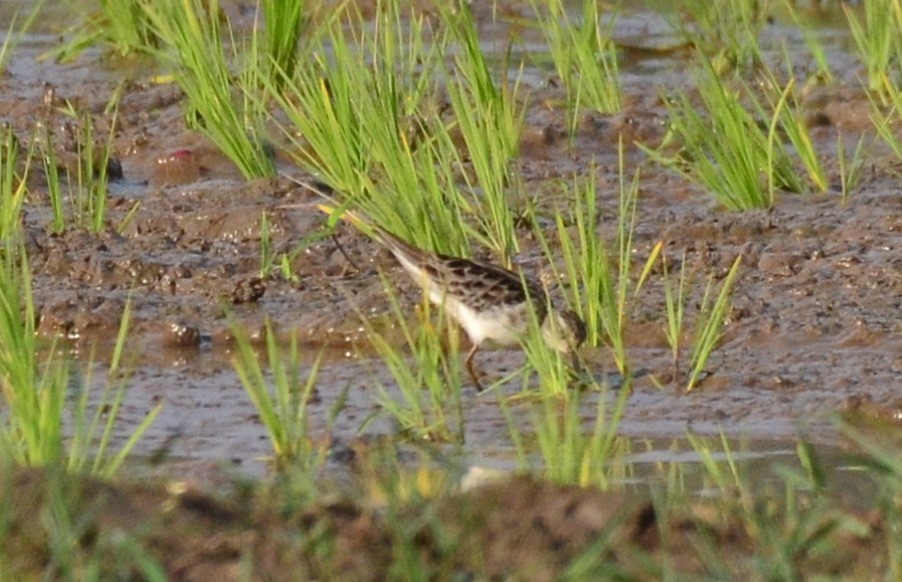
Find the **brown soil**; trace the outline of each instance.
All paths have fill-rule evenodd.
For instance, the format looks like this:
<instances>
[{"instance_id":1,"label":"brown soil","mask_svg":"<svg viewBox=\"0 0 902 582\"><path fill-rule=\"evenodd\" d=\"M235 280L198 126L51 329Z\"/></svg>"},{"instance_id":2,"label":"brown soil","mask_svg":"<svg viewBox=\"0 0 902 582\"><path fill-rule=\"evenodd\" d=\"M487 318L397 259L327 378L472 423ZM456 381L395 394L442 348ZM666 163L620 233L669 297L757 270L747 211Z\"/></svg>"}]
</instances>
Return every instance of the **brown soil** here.
<instances>
[{"instance_id":1,"label":"brown soil","mask_svg":"<svg viewBox=\"0 0 902 582\"><path fill-rule=\"evenodd\" d=\"M16 500L4 508L6 534L0 542L0 555L8 556L5 573L17 577L35 572L62 575L61 564L52 562L53 531L33 516L58 511L73 530L77 552L96 562L100 576L139 580L142 569L136 554L129 554L127 542L137 543L161 565L168 579L192 581L237 579L274 580L323 579L383 580L410 576L401 556L407 555L429 579L558 580L566 571L577 579L622 578L651 581L661 575L657 564L668 563L671 572L691 577L710 572L711 552L716 547L722 575L744 577L754 570L755 552L767 544L736 522L720 503L695 503L661 517L653 502L643 497L554 484L522 478L483 486L468 492L446 494L436 500L411 499L401 507L376 507L350 497L322 495L306 506L277 488L215 497L183 484L168 486L110 484L37 470L25 470L6 475L0 482L0 500ZM866 514L825 510L816 526L827 533L815 546L791 558L807 576L841 576L852 579L886 570L886 524L879 513ZM843 520L857 523L855 535L837 526Z\"/></svg>"},{"instance_id":2,"label":"brown soil","mask_svg":"<svg viewBox=\"0 0 902 582\"><path fill-rule=\"evenodd\" d=\"M111 185L107 228L95 235L76 228L51 235L46 191L36 177L26 208L26 236L42 333L71 338L74 353L86 356L96 341L108 346L130 295L135 313L128 346L135 359L119 436L127 435L154 405L163 402L163 412L138 448L138 455L163 459L164 474L189 474L205 483L211 467L232 463L257 476L266 468L259 460L272 452L262 427L231 366L229 316L258 331L268 317L284 332L297 329L311 358L328 346L311 411L314 432L323 432L334 400L349 386L345 407L328 434L335 443L350 442L375 409L375 385L392 383L384 367L357 346L361 328L356 310L379 314L389 309L378 271L404 279L388 255L359 233L340 229L338 239L362 270L355 270L329 238L302 248L290 263L296 279L260 275L260 218L266 212L275 253L290 252L323 226L314 195L288 178L248 181L205 140L184 127L182 94L175 86L151 83L147 63L122 65L91 49L70 66L34 60L49 44L44 36L26 38L0 82L0 119L12 126L24 144L39 120L53 130L63 163L72 156L70 121L52 106L67 102L91 114L100 132L111 123L103 110L116 84L127 78L113 146L124 176ZM518 168L528 191L548 193L539 204L552 206L555 180L586 173L594 161L603 205L600 233L610 239L615 221L618 137L625 136L629 170L643 166L635 252L641 261L661 239L672 261L685 254L701 281L710 272L721 278L737 255L744 257L725 338L713 357L705 382L690 396L654 384L669 371L660 284L651 282L632 316L628 334L631 360L640 373L620 430L626 436L676 438L688 429L709 434L722 430L755 438L794 438L800 431L817 443L837 443L832 415L848 409L852 418L885 422L898 431L902 369L902 194L900 163L875 141L862 180L844 202L837 192L783 196L770 211L731 213L719 208L707 194L673 173L648 163L633 141L656 144L664 132L665 111L659 96L690 83L683 56L629 51L623 73L626 107L618 116L584 115L574 140L567 139L564 113L544 105L562 101L562 90L548 83L549 71L530 69L530 102ZM151 544L172 574L189 579L239 572L245 552L252 552L255 570L268 573L322 567L279 546L292 537L316 528L338 532L339 573L355 573L377 553L390 556L393 541L380 515L346 501L322 504L287 520L270 512L149 488L125 489L90 482L85 504L100 503L99 528L123 527L119 513L152 520L181 532L178 545L151 527ZM662 526L647 502L523 481L447 500L432 508L452 532L480 523L467 540L485 552L484 575L518 572L516 563L550 578L616 516L613 532L651 553L682 545L701 528L739 554L747 550L742 531L692 514ZM804 104L824 159L834 160L838 134L851 145L870 127L868 101L859 88L846 46L837 42L827 46L845 78L806 93ZM508 468L514 461L508 430L493 395L481 396L465 388L466 449L461 457ZM648 35L662 26L656 16L641 12L623 19L623 44L648 45ZM499 375L520 365L523 355L498 349L479 354L480 368ZM523 227L521 264L535 272L544 268L529 229ZM600 375L612 367L605 347L586 349L582 356ZM395 433L387 418L366 424L366 436ZM41 474L26 472L13 477L15 487L28 491ZM415 538L425 554L437 551L434 531ZM611 550L625 573L639 567L630 556ZM297 179L310 180L277 154L281 170ZM420 296L405 280L406 305L415 305ZM688 557L679 570L693 573L699 565ZM467 573L477 567L453 559L454 568ZM160 513L168 501L182 510ZM527 522L513 520L532 510Z\"/></svg>"}]
</instances>

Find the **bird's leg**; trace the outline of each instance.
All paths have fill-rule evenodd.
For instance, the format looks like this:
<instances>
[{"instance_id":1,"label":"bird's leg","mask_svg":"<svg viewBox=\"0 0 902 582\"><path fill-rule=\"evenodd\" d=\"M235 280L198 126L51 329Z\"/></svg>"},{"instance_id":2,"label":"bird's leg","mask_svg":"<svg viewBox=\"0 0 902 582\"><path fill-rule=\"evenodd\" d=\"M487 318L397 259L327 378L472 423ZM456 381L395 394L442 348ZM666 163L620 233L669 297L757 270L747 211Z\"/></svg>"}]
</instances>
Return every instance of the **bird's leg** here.
<instances>
[{"instance_id":1,"label":"bird's leg","mask_svg":"<svg viewBox=\"0 0 902 582\"><path fill-rule=\"evenodd\" d=\"M473 359L479 347L479 343L474 343L474 344L466 356L465 363L467 369L478 391L483 391L484 389L473 367Z\"/></svg>"}]
</instances>

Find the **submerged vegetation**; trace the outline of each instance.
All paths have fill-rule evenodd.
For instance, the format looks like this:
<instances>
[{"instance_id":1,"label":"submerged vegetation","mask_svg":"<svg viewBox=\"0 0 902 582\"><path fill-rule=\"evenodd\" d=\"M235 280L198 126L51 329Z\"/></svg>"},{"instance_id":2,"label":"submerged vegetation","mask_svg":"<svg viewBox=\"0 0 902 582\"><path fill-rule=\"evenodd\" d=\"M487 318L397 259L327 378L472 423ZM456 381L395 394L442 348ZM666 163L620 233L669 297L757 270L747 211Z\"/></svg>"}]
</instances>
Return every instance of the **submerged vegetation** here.
<instances>
[{"instance_id":1,"label":"submerged vegetation","mask_svg":"<svg viewBox=\"0 0 902 582\"><path fill-rule=\"evenodd\" d=\"M379 226L424 249L461 257L484 256L503 267L534 271L550 301L565 304L587 324L587 346L569 361L544 343L537 316L522 341L523 358L479 396L469 389L462 370L460 333L446 313L423 298L413 316L387 274L380 273L390 309L380 317L354 297L361 332L356 354L389 374L365 379L373 413L353 420L360 432L385 419L392 442L345 447L330 433L351 387L334 400L324 434L310 420L326 352L309 349L295 329L285 334L267 321L259 338L233 322L231 362L271 446L272 481L229 502L200 495L182 482L165 492L149 486L135 495L152 500L146 525L105 520L114 479L162 410L158 403L130 419L128 435L118 432L127 398L132 295L125 299L108 362L75 359L66 338L41 333L29 252L45 238L80 230L97 249L129 228L140 202L111 218L111 183L117 179L115 140L121 129L119 109L130 83L119 83L104 107L58 99L48 90L39 118L26 131L0 124L0 579L21 575L86 579L177 576L183 555L158 535L169 511L191 512L228 525L223 561L242 577L285 576L284 568L328 580L358 573L357 550L387 578L671 578L696 575L777 579L869 573L895 580L902 574L902 470L895 450L836 423L862 453L852 468L870 480L869 516L833 504L830 473L806 439L777 479L758 489L726 434L715 442L686 431L694 463L658 462L652 479L636 478L635 443L619 432L639 377L648 376L654 389L704 399L716 354L726 352L734 294L741 294L745 270L757 267L742 256L708 248L704 240L675 249L662 226L644 221L645 177L652 171L670 172L714 215L777 208L785 195L849 202L875 150L902 161L902 3L882 0L841 8L861 66L861 91L870 113L869 128L824 142L806 106L814 87L838 81L815 32L804 29L805 57L761 40L779 3L748 0L693 1L667 16L675 46L637 48L617 39L624 8L609 12L596 3L530 2L521 16L501 16L464 1L423 5L386 0L369 11L352 2L332 11L318 2L262 0L249 21L216 0L131 0L120 3L101 1L53 55L73 60L89 46L148 60L152 83L179 87L186 126L206 137L249 180L286 174L342 209L358 209ZM443 456L450 451L468 456L469 400L501 410L500 437L523 479L506 476L469 494ZM586 531L556 539L551 557L505 555L498 566L488 549L466 541L494 528L552 530L517 495L554 505L567 498L566 522L589 521ZM569 156L581 136L619 118L617 141L592 164L575 164L556 175L523 160L536 119L564 120ZM623 79L624 63L638 54L683 61L694 83L673 93L651 85L637 98ZM279 226L266 211L259 222L258 282L278 274L295 286L308 284L292 270L304 249L282 252L271 241ZM659 131L638 132L628 106L651 91L663 102ZM643 327L656 330L670 370L651 370L636 349ZM329 462L344 455L354 468L347 500L331 497ZM26 20L13 19L0 46L1 71L41 5ZM316 232L295 233L306 244L332 235L335 219ZM500 40L484 36L487 23L517 31ZM798 29L805 20L798 6L779 6ZM487 515L497 506L510 512L500 527ZM28 486L35 491L26 504L19 508L13 497ZM251 544L234 541L255 528L264 533ZM541 129L539 140L553 141L553 121ZM134 286L150 277L134 266ZM42 516L26 528L26 508Z\"/></svg>"}]
</instances>

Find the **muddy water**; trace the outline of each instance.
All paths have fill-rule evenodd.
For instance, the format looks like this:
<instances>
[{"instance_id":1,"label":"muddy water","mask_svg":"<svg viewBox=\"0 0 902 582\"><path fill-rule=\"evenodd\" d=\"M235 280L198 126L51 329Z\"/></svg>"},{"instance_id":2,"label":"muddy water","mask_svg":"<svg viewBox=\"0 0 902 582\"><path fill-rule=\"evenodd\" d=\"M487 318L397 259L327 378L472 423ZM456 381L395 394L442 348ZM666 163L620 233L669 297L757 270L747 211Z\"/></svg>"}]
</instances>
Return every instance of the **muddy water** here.
<instances>
[{"instance_id":1,"label":"muddy water","mask_svg":"<svg viewBox=\"0 0 902 582\"><path fill-rule=\"evenodd\" d=\"M227 313L257 331L267 316L284 332L297 331L310 361L328 346L310 412L314 433L326 439L326 418L340 394L348 397L328 435L337 450L358 439L397 433L389 419L377 415L376 386L393 386L385 367L361 346L357 309L377 317L389 309L377 272L404 279L387 254L349 229L338 231L343 246L361 269L351 266L332 241L299 244L323 226L311 194L286 178L247 182L207 141L184 126L182 96L176 87L151 81L159 71L146 61L121 62L94 48L65 66L35 58L55 45L66 13L58 9L23 40L0 83L0 120L10 123L24 141L38 120L55 130L63 159L67 154L65 117L42 102L51 83L56 106L69 101L79 110L91 112L99 129L111 123L103 110L117 84L125 80L114 147L125 177L110 186L109 227L95 236L75 229L52 236L45 190L37 178L25 216L42 333L69 337L74 354L85 356L93 343L113 336L128 296L132 296L135 324L128 344L134 357L121 434L126 435L155 404L164 409L137 454L162 457L173 470L202 472L205 467L236 464L242 472L260 473L271 446L232 368ZM874 142L862 180L845 202L837 194L783 196L772 210L732 214L718 207L706 193L671 172L647 163L638 147L627 146L629 171L643 165L635 253L640 262L660 239L671 257L686 255L701 281L709 272L723 275L737 254L744 260L724 341L711 360L707 380L691 396L654 385L668 370L661 286L653 280L636 307L628 331L632 363L642 374L629 401L620 432L652 446L666 461L683 459L668 447L687 431L744 435L754 442L786 442L775 449L760 445L761 456L784 455L798 433L826 446L838 442L832 418L852 403L866 416L893 416L902 404L902 193L900 163ZM524 75L530 95L519 168L528 192L550 192L539 204L552 206L556 181L585 173L595 161L603 207L599 234L610 238L615 221L618 137L653 144L663 135L665 114L660 95L692 85L690 55L680 51L638 50L680 43L661 15L636 6L619 19L614 35L623 46L624 113L583 116L574 140L567 140L565 114L544 104L563 101L545 59L528 60ZM846 32L834 13L818 30L839 80L806 90L803 101L818 145L838 182L835 153L838 135L853 145L870 126L868 100L858 88L860 73ZM462 462L512 467L515 454L495 396L465 388L466 446L452 453ZM260 217L266 211L276 254L292 253L293 282L275 275L260 279ZM772 56L781 54L784 40L802 73L808 65L800 32L777 21L763 31ZM500 376L523 363L517 351L487 350L478 357L484 372ZM521 263L533 272L544 268L531 235L524 229ZM489 23L485 13L486 48L504 49L510 26ZM613 368L605 347L586 349L582 356L599 375ZM543 51L538 38L520 30L523 54ZM410 283L401 282L402 298L411 307L420 296ZM280 170L298 179L308 178L279 156ZM502 393L515 394L518 385L500 387ZM528 11L512 4L510 16ZM525 422L529 410L515 407Z\"/></svg>"}]
</instances>

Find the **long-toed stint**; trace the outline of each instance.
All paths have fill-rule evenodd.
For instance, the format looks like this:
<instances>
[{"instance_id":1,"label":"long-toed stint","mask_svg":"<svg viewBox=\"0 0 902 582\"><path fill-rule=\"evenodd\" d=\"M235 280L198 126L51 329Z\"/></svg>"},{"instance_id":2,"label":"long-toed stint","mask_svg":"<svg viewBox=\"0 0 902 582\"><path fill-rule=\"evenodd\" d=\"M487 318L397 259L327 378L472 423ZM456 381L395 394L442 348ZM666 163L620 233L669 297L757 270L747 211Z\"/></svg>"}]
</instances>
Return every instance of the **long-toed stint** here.
<instances>
[{"instance_id":1,"label":"long-toed stint","mask_svg":"<svg viewBox=\"0 0 902 582\"><path fill-rule=\"evenodd\" d=\"M472 344L465 360L466 367L477 389L484 390L473 366L474 357L484 340L491 340L503 346L516 346L527 331L534 311L536 321L540 322L543 339L552 349L575 358L575 350L586 340L586 327L577 314L569 310L549 310L548 298L542 288L533 281L509 270L486 263L429 252L415 247L384 229L349 211L344 211L341 216L387 247L403 267L427 293L431 303L438 305L464 328ZM339 210L327 205L319 205L320 210L331 215Z\"/></svg>"}]
</instances>

